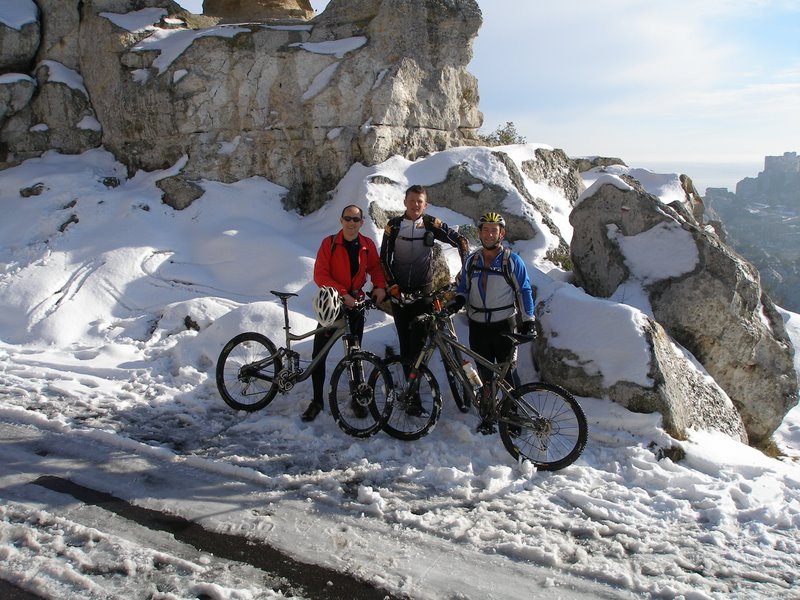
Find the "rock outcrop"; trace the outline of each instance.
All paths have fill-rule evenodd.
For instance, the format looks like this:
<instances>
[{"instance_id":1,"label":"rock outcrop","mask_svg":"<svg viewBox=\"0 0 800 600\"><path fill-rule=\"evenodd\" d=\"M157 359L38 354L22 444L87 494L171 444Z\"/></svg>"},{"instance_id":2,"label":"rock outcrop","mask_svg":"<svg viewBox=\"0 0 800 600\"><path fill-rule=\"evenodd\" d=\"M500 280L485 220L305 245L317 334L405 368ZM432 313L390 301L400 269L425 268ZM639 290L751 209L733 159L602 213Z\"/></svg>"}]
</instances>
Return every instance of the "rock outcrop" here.
<instances>
[{"instance_id":1,"label":"rock outcrop","mask_svg":"<svg viewBox=\"0 0 800 600\"><path fill-rule=\"evenodd\" d=\"M52 69L36 68L38 86L28 106L0 124L0 169L50 149L76 153L101 143L132 171L166 168L188 157L172 188L172 206L186 206L196 190L192 183L203 178L228 182L260 175L287 188L286 206L307 212L318 208L353 163L376 164L398 153L411 159L453 146L471 144L481 120L476 79L465 70L471 58L471 44L482 21L476 0L439 1L332 0L324 12L311 21L228 25L188 18L179 6L167 0L44 0L42 22L58 24L44 35L35 60L56 63L73 70L86 96L64 89L57 93L68 106L47 117L41 109L53 103L43 84L53 83Z\"/></svg>"},{"instance_id":2,"label":"rock outcrop","mask_svg":"<svg viewBox=\"0 0 800 600\"><path fill-rule=\"evenodd\" d=\"M643 292L646 310L672 337L695 357L733 401L745 424L751 443L758 444L767 440L797 401L798 384L793 365L793 349L780 316L772 302L761 290L757 271L718 239L716 235L694 222L688 210L677 211L646 192L632 180L625 184L618 178L606 177L600 179L586 192L570 216L573 227L571 254L576 282L591 295L625 301L625 294L634 299L638 288ZM663 257L661 270L644 269L652 260L636 260L654 256Z\"/></svg>"},{"instance_id":3,"label":"rock outcrop","mask_svg":"<svg viewBox=\"0 0 800 600\"><path fill-rule=\"evenodd\" d=\"M796 152L786 152L781 156L765 156L764 170L755 177L748 177L738 182L735 194L724 188L707 188L704 202L717 222L709 221L713 226L724 233L727 243L750 262L758 268L763 286L775 303L792 312L800 312L800 217L800 159Z\"/></svg>"},{"instance_id":4,"label":"rock outcrop","mask_svg":"<svg viewBox=\"0 0 800 600\"><path fill-rule=\"evenodd\" d=\"M16 71L25 72L31 70L41 39L41 22L33 18L39 14L36 5L30 0L16 0L21 3L19 12L23 15L28 14L30 18L20 17L18 21L11 23L0 22L0 73L6 73Z\"/></svg>"},{"instance_id":5,"label":"rock outcrop","mask_svg":"<svg viewBox=\"0 0 800 600\"><path fill-rule=\"evenodd\" d=\"M534 355L544 379L562 386L579 396L609 398L634 412L661 413L665 430L675 437L685 437L690 428L720 431L742 442L747 442L747 435L741 418L726 394L690 355L675 344L660 325L637 309L618 303L593 297L569 284L553 283L540 291L536 310L538 333ZM585 313L604 316L589 322L574 316ZM589 349L584 340L593 340Z\"/></svg>"},{"instance_id":6,"label":"rock outcrop","mask_svg":"<svg viewBox=\"0 0 800 600\"><path fill-rule=\"evenodd\" d=\"M207 15L216 16L229 21L245 22L252 21L290 19L301 19L306 20L312 18L314 14L313 8L308 0L203 0L203 13Z\"/></svg>"},{"instance_id":7,"label":"rock outcrop","mask_svg":"<svg viewBox=\"0 0 800 600\"><path fill-rule=\"evenodd\" d=\"M747 177L737 183L735 195L743 202L756 201L796 208L800 208L800 159L796 152L786 152L781 156L766 156L764 170L755 178Z\"/></svg>"}]
</instances>

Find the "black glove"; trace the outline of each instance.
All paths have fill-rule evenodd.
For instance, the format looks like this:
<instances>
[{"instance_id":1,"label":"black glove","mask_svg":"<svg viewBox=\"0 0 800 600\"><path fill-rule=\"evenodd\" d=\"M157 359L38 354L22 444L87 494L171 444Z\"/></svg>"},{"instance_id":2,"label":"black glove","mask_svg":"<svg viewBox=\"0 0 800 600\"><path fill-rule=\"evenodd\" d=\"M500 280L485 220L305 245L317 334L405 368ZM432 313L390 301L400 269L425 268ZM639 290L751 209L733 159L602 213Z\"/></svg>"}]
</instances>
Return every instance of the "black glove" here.
<instances>
[{"instance_id":1,"label":"black glove","mask_svg":"<svg viewBox=\"0 0 800 600\"><path fill-rule=\"evenodd\" d=\"M523 335L531 335L535 333L535 324L534 320L527 320L523 321L519 328L519 333Z\"/></svg>"},{"instance_id":2,"label":"black glove","mask_svg":"<svg viewBox=\"0 0 800 600\"><path fill-rule=\"evenodd\" d=\"M454 314L460 311L464 306L466 302L466 298L464 296L456 295L444 308L445 312L450 315Z\"/></svg>"}]
</instances>

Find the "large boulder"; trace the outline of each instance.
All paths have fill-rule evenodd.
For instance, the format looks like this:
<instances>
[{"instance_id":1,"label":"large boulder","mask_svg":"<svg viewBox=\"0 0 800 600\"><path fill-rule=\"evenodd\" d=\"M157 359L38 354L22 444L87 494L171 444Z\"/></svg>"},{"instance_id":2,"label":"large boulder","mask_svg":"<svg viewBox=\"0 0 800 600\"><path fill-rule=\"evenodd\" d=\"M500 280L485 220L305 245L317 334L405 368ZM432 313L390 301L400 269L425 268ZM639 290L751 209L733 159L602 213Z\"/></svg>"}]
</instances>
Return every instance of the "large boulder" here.
<instances>
[{"instance_id":1,"label":"large boulder","mask_svg":"<svg viewBox=\"0 0 800 600\"><path fill-rule=\"evenodd\" d=\"M691 428L721 431L739 441L747 442L747 435L742 420L727 395L689 354L675 343L658 323L640 311L627 305L596 298L569 284L555 283L540 289L536 310L538 333L534 353L543 379L562 386L579 396L609 398L632 411L645 413L660 412L665 431L676 437L685 437Z\"/></svg>"},{"instance_id":2,"label":"large boulder","mask_svg":"<svg viewBox=\"0 0 800 600\"><path fill-rule=\"evenodd\" d=\"M27 72L34 62L41 38L42 29L38 19L38 7L32 0L14 0L17 10L10 13L15 19L7 21L0 20L0 73L5 73L17 71Z\"/></svg>"},{"instance_id":3,"label":"large boulder","mask_svg":"<svg viewBox=\"0 0 800 600\"><path fill-rule=\"evenodd\" d=\"M19 112L27 107L33 95L37 85L34 79L26 75L15 73L0 75L0 126L6 118Z\"/></svg>"},{"instance_id":4,"label":"large boulder","mask_svg":"<svg viewBox=\"0 0 800 600\"><path fill-rule=\"evenodd\" d=\"M78 73L54 61L43 61L34 72L37 84L29 102L9 117L3 125L3 139L8 146L27 149L16 154L18 159L30 158L50 149L72 154L79 153L101 145L101 127L96 118L87 92Z\"/></svg>"},{"instance_id":5,"label":"large boulder","mask_svg":"<svg viewBox=\"0 0 800 600\"><path fill-rule=\"evenodd\" d=\"M798 383L793 364L793 349L778 311L761 289L757 271L729 248L711 231L696 224L690 210L665 205L656 197L646 192L633 180L623 181L618 177L604 176L585 192L569 217L573 228L571 255L576 283L593 296L604 297L638 305L655 319L675 340L695 357L729 396L741 415L751 442L756 445L765 442L798 400Z\"/></svg>"}]
</instances>

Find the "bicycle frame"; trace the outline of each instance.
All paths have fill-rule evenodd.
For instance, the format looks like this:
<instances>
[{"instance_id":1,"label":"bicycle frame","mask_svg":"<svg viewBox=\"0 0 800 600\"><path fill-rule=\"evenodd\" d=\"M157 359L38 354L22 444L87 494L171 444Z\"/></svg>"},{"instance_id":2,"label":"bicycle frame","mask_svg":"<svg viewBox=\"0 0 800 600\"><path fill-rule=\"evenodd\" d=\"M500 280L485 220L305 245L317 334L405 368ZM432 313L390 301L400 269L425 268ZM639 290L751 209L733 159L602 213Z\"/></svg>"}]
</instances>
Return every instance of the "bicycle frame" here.
<instances>
[{"instance_id":1,"label":"bicycle frame","mask_svg":"<svg viewBox=\"0 0 800 600\"><path fill-rule=\"evenodd\" d=\"M258 371L262 365L279 358L288 357L287 365L280 372L275 375L281 392L290 390L294 384L302 382L309 378L319 363L327 359L328 352L339 339L343 338L344 348L346 355L358 347L357 338L352 334L350 322L346 312L331 325L325 327L317 328L301 334L292 334L289 318L287 297L280 297L284 310L284 319L285 345L277 349L276 354L270 357L252 365L254 377L259 377ZM299 354L291 349L291 343L304 340L320 332L331 331L331 336L317 355L313 357L311 361L305 369L299 369ZM363 308L367 308L367 303L364 303Z\"/></svg>"},{"instance_id":2,"label":"bicycle frame","mask_svg":"<svg viewBox=\"0 0 800 600\"><path fill-rule=\"evenodd\" d=\"M462 384L462 388L470 397L471 402L475 402L477 398L472 385L467 378L461 364L457 364L451 351L456 350L472 358L479 364L493 373L491 382L483 382L489 386L492 397L496 396L497 389L502 390L503 396L509 396L512 390L505 381L505 377L510 369L512 364L510 360L499 363L490 362L460 342L456 337L450 326L449 318L444 319L440 316L432 315L429 332L424 346L413 365L412 374L422 365L427 365L436 349L438 349L442 360L451 370L454 375Z\"/></svg>"}]
</instances>

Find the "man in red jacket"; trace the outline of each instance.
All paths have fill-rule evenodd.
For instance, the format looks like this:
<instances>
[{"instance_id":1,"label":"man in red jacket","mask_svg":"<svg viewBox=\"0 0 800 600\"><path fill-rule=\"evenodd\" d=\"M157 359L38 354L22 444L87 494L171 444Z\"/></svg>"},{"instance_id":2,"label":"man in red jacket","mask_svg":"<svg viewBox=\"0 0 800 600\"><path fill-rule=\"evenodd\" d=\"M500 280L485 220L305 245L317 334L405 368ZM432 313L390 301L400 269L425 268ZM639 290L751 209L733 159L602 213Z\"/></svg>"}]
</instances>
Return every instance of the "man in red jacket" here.
<instances>
[{"instance_id":1,"label":"man in red jacket","mask_svg":"<svg viewBox=\"0 0 800 600\"><path fill-rule=\"evenodd\" d=\"M323 239L317 252L314 270L314 281L319 287L328 286L338 290L346 310L350 310L350 320L352 329L360 341L363 335L364 319L363 312L353 309L369 274L373 288L370 295L377 304L384 300L386 283L375 242L359 233L363 220L363 212L358 206L350 205L343 210L340 219L342 229L336 234ZM321 361L319 365L312 374L313 399L301 418L305 421L313 421L323 409L323 389L326 375L325 362ZM316 334L314 340L313 355L315 358L330 338L331 332L321 332Z\"/></svg>"}]
</instances>

